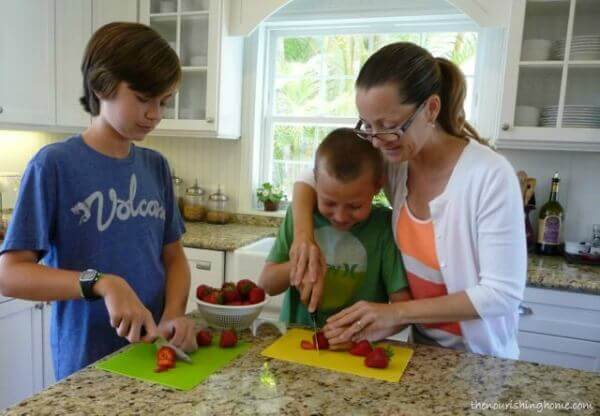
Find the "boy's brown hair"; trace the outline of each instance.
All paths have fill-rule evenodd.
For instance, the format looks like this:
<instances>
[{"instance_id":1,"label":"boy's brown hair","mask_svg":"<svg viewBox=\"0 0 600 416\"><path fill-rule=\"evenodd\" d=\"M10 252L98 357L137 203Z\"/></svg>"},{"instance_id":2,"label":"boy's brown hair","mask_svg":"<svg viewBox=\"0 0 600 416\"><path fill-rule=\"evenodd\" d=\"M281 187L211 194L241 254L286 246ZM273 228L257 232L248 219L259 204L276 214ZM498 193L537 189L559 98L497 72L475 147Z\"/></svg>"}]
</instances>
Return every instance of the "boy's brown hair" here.
<instances>
[{"instance_id":1,"label":"boy's brown hair","mask_svg":"<svg viewBox=\"0 0 600 416\"><path fill-rule=\"evenodd\" d=\"M360 176L365 170L370 168L373 175L374 184L378 185L383 176L384 164L383 158L380 151L372 146L369 142L364 140L357 136L353 129L347 128L339 128L330 132L320 144L317 149L315 158L314 171L316 179L319 167L324 168L328 174L340 181L346 183L354 180Z\"/></svg>"},{"instance_id":2,"label":"boy's brown hair","mask_svg":"<svg viewBox=\"0 0 600 416\"><path fill-rule=\"evenodd\" d=\"M86 48L81 66L84 94L80 101L86 111L93 116L99 115L100 105L97 95L109 97L115 92L118 85L121 81L126 82L130 88L149 97L155 97L166 92L171 87L179 82L181 78L181 71L179 58L175 52L165 40L153 29L142 24L126 22L114 22L103 26L94 33Z\"/></svg>"}]
</instances>

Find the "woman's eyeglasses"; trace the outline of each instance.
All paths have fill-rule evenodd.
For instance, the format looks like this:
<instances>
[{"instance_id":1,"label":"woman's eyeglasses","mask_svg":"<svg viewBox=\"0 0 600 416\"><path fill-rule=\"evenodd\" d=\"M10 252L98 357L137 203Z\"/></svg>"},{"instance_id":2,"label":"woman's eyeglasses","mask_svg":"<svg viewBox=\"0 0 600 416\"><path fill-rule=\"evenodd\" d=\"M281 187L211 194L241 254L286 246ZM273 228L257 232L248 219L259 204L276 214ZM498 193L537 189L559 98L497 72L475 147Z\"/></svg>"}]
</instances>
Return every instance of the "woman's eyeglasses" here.
<instances>
[{"instance_id":1,"label":"woman's eyeglasses","mask_svg":"<svg viewBox=\"0 0 600 416\"><path fill-rule=\"evenodd\" d=\"M425 101L418 106L418 107L415 111L399 128L383 130L377 132L373 132L370 127L369 129L362 120L359 120L354 129L354 132L362 139L372 142L374 138L384 142L393 142L400 139L406 132L411 125L418 114L425 106Z\"/></svg>"}]
</instances>

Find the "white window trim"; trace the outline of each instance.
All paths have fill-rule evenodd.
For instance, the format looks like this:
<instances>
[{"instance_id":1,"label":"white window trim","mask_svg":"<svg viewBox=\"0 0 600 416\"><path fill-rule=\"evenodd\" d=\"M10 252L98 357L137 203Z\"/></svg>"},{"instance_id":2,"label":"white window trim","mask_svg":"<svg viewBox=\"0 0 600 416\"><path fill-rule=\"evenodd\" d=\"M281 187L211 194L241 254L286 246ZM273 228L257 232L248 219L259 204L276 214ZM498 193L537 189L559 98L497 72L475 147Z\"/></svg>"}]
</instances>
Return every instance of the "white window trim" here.
<instances>
[{"instance_id":1,"label":"white window trim","mask_svg":"<svg viewBox=\"0 0 600 416\"><path fill-rule=\"evenodd\" d=\"M270 179L270 175L273 147L271 142L273 125L278 122L285 122L302 124L325 123L331 125L352 126L357 119L350 117L301 117L271 116L268 112L272 110L272 103L274 92L275 71L274 58L276 53L277 39L282 36L344 34L360 33L435 32L456 32L469 31L478 33L478 39L481 39L482 28L464 15L441 15L437 16L411 16L404 18L381 18L280 22L267 22L260 26L253 36L247 41L256 60L247 58L246 64L250 63L257 70L249 85L244 88L245 96L253 99L246 99L244 104L246 121L244 131L251 140L243 140L242 151L242 164L242 171L248 174L242 175L240 186L240 212L255 213L259 210L254 197L254 191L259 184ZM473 96L472 119L477 122L481 116L477 91L481 83L480 46L479 42L475 74L473 74L475 92Z\"/></svg>"}]
</instances>

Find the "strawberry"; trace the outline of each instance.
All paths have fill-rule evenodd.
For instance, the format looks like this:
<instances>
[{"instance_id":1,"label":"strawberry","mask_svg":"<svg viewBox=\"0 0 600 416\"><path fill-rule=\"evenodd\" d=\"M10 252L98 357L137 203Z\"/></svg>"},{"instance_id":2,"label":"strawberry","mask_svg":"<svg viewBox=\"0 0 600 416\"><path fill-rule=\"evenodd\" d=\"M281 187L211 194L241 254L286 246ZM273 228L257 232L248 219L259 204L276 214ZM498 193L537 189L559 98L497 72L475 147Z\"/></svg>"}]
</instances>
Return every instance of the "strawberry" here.
<instances>
[{"instance_id":1,"label":"strawberry","mask_svg":"<svg viewBox=\"0 0 600 416\"><path fill-rule=\"evenodd\" d=\"M379 368L383 369L388 367L389 361L393 354L391 349L385 349L378 347L373 350L372 352L367 355L364 361L365 366L372 368Z\"/></svg>"},{"instance_id":2,"label":"strawberry","mask_svg":"<svg viewBox=\"0 0 600 416\"><path fill-rule=\"evenodd\" d=\"M313 335L313 344L318 345L319 349L323 350L325 349L329 349L329 344L327 339L322 331L320 331Z\"/></svg>"},{"instance_id":3,"label":"strawberry","mask_svg":"<svg viewBox=\"0 0 600 416\"><path fill-rule=\"evenodd\" d=\"M236 332L232 329L230 330L223 330L221 333L219 342L219 346L222 348L227 348L234 347L237 343L237 336Z\"/></svg>"},{"instance_id":4,"label":"strawberry","mask_svg":"<svg viewBox=\"0 0 600 416\"><path fill-rule=\"evenodd\" d=\"M224 291L230 288L236 290L236 284L233 282L226 282L222 284L221 290Z\"/></svg>"},{"instance_id":5,"label":"strawberry","mask_svg":"<svg viewBox=\"0 0 600 416\"><path fill-rule=\"evenodd\" d=\"M198 332L196 336L197 345L200 346L206 346L211 345L212 341L212 334L209 330L205 329L203 329Z\"/></svg>"},{"instance_id":6,"label":"strawberry","mask_svg":"<svg viewBox=\"0 0 600 416\"><path fill-rule=\"evenodd\" d=\"M256 284L252 281L248 279L243 279L239 281L238 281L236 286L238 291L238 292L242 298L243 299L247 299L248 294L252 288L256 287Z\"/></svg>"},{"instance_id":7,"label":"strawberry","mask_svg":"<svg viewBox=\"0 0 600 416\"><path fill-rule=\"evenodd\" d=\"M225 305L230 306L242 306L243 304L244 303L240 300L234 300L236 301L226 302Z\"/></svg>"},{"instance_id":8,"label":"strawberry","mask_svg":"<svg viewBox=\"0 0 600 416\"><path fill-rule=\"evenodd\" d=\"M248 296L248 300L249 300L251 304L256 304L261 302L264 301L265 297L265 290L259 287L254 287L249 291Z\"/></svg>"},{"instance_id":9,"label":"strawberry","mask_svg":"<svg viewBox=\"0 0 600 416\"><path fill-rule=\"evenodd\" d=\"M367 355L373 351L373 349L370 343L366 340L362 340L357 343L353 343L353 345L349 352L353 355L366 357Z\"/></svg>"},{"instance_id":10,"label":"strawberry","mask_svg":"<svg viewBox=\"0 0 600 416\"><path fill-rule=\"evenodd\" d=\"M207 285L203 284L202 284L197 287L196 294L197 298L201 300L207 295L214 290L213 288Z\"/></svg>"},{"instance_id":11,"label":"strawberry","mask_svg":"<svg viewBox=\"0 0 600 416\"><path fill-rule=\"evenodd\" d=\"M202 300L208 303L217 304L223 304L223 297L220 291L213 291L203 298Z\"/></svg>"},{"instance_id":12,"label":"strawberry","mask_svg":"<svg viewBox=\"0 0 600 416\"><path fill-rule=\"evenodd\" d=\"M228 286L222 290L224 301L226 303L234 301L239 301L242 299L241 298L235 286L232 287Z\"/></svg>"},{"instance_id":13,"label":"strawberry","mask_svg":"<svg viewBox=\"0 0 600 416\"><path fill-rule=\"evenodd\" d=\"M164 371L168 371L170 367L167 367L159 366L153 370L155 371L153 372L157 373L164 372Z\"/></svg>"},{"instance_id":14,"label":"strawberry","mask_svg":"<svg viewBox=\"0 0 600 416\"><path fill-rule=\"evenodd\" d=\"M302 340L301 343L301 348L304 349L309 350L313 350L315 349L315 345L311 342L307 340Z\"/></svg>"},{"instance_id":15,"label":"strawberry","mask_svg":"<svg viewBox=\"0 0 600 416\"><path fill-rule=\"evenodd\" d=\"M164 368L166 369L175 367L176 355L175 351L171 347L163 346L158 350L156 355L158 368Z\"/></svg>"}]
</instances>

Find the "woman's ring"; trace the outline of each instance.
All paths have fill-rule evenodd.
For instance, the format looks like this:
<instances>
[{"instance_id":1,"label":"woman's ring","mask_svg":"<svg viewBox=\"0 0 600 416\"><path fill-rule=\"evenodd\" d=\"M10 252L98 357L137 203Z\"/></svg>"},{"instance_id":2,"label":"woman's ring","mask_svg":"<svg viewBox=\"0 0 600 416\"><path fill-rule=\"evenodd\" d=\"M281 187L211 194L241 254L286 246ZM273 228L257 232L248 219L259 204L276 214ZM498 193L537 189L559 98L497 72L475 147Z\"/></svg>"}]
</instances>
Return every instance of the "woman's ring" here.
<instances>
[{"instance_id":1,"label":"woman's ring","mask_svg":"<svg viewBox=\"0 0 600 416\"><path fill-rule=\"evenodd\" d=\"M362 327L361 321L359 319L356 323L356 324L359 329L359 331Z\"/></svg>"}]
</instances>

